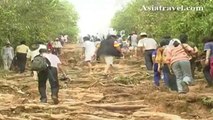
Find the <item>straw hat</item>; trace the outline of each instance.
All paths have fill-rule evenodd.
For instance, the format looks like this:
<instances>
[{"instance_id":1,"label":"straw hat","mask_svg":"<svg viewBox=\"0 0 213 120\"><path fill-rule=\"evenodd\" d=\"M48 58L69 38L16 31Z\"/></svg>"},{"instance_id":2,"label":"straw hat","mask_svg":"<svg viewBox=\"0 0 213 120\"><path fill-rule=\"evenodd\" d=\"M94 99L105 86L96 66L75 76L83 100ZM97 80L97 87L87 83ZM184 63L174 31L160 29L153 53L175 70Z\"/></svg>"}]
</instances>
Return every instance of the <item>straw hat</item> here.
<instances>
[{"instance_id":1,"label":"straw hat","mask_svg":"<svg viewBox=\"0 0 213 120\"><path fill-rule=\"evenodd\" d=\"M142 32L141 34L140 32L140 36L147 36L147 33L146 32Z\"/></svg>"},{"instance_id":2,"label":"straw hat","mask_svg":"<svg viewBox=\"0 0 213 120\"><path fill-rule=\"evenodd\" d=\"M7 41L6 44L9 45L11 44L10 41Z\"/></svg>"}]
</instances>

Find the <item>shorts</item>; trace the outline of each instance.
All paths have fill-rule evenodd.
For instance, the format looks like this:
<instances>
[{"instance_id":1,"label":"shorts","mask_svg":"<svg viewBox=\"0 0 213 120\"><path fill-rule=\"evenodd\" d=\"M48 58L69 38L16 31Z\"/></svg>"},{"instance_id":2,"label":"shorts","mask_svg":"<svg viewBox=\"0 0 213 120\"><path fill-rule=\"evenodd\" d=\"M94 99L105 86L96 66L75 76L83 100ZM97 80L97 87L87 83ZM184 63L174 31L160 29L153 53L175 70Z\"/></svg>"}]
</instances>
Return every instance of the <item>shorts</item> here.
<instances>
[{"instance_id":1,"label":"shorts","mask_svg":"<svg viewBox=\"0 0 213 120\"><path fill-rule=\"evenodd\" d=\"M132 46L128 48L130 49L128 50L137 50L137 46Z\"/></svg>"},{"instance_id":2,"label":"shorts","mask_svg":"<svg viewBox=\"0 0 213 120\"><path fill-rule=\"evenodd\" d=\"M94 55L87 55L89 54L85 55L85 62L92 61L94 57Z\"/></svg>"},{"instance_id":3,"label":"shorts","mask_svg":"<svg viewBox=\"0 0 213 120\"><path fill-rule=\"evenodd\" d=\"M129 48L125 47L126 48L121 48L122 53L128 53L129 52Z\"/></svg>"},{"instance_id":4,"label":"shorts","mask_svg":"<svg viewBox=\"0 0 213 120\"><path fill-rule=\"evenodd\" d=\"M105 62L107 65L112 65L113 63L113 58L115 57L111 56L104 56Z\"/></svg>"}]
</instances>

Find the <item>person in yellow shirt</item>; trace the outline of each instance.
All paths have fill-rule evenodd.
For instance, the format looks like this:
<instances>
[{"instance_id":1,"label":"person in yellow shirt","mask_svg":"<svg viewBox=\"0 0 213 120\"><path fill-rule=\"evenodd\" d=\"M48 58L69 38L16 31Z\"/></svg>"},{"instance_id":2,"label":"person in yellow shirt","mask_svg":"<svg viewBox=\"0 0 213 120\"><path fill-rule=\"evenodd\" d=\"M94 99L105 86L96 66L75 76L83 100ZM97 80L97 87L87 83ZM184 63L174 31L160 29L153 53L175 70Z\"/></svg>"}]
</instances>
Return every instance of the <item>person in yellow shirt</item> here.
<instances>
[{"instance_id":1,"label":"person in yellow shirt","mask_svg":"<svg viewBox=\"0 0 213 120\"><path fill-rule=\"evenodd\" d=\"M167 58L166 53L167 52L169 48L168 44L169 44L171 38L166 36L165 37L164 36L160 42L160 45L152 54L153 59L154 63L153 70L154 68L154 84L158 89L160 85L160 79L163 79L164 83L165 86L169 88L169 89L173 91L177 91L177 87L175 75L174 75L170 72L169 63L167 63L166 58Z\"/></svg>"},{"instance_id":2,"label":"person in yellow shirt","mask_svg":"<svg viewBox=\"0 0 213 120\"><path fill-rule=\"evenodd\" d=\"M15 51L16 53L17 58L17 62L20 74L21 72L22 74L25 70L26 63L27 59L27 53L31 51L30 50L28 46L24 44L26 44L26 41L22 41L21 40L20 45L17 46Z\"/></svg>"},{"instance_id":3,"label":"person in yellow shirt","mask_svg":"<svg viewBox=\"0 0 213 120\"><path fill-rule=\"evenodd\" d=\"M154 51L153 51L152 55L152 59L154 63L153 65L154 73L154 83L156 87L159 87L160 86L160 82L159 82L161 78L161 70L163 59L163 58L162 54L163 50L162 46L160 46Z\"/></svg>"}]
</instances>

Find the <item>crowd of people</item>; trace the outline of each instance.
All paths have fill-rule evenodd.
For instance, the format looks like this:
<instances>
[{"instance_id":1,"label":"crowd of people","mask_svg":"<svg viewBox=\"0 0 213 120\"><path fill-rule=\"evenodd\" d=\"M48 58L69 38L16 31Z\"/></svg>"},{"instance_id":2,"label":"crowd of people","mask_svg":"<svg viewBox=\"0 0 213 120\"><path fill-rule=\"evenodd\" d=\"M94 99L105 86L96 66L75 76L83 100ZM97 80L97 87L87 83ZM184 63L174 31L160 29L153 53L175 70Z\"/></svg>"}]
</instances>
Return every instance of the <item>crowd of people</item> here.
<instances>
[{"instance_id":1,"label":"crowd of people","mask_svg":"<svg viewBox=\"0 0 213 120\"><path fill-rule=\"evenodd\" d=\"M115 58L119 58L128 59L134 58L140 59L144 58L145 64L147 70L146 75L153 76L153 85L158 89L160 85L160 80L163 79L165 85L171 90L176 91L181 94L186 94L189 90L189 86L194 84L195 80L195 74L194 72L198 63L203 65L203 70L204 76L207 82L207 87L213 87L213 37L205 37L203 40L204 46L204 50L199 51L197 47L193 43L188 40L188 36L184 33L179 36L179 38L173 38L170 36L163 36L160 40L156 41L155 39L150 37L147 33L143 32L139 34L132 32L127 38L124 34L118 35L114 33L109 33L106 38L101 38L93 36L88 35L83 37L83 41L82 45L83 49L81 56L87 64L89 68L89 72L92 73L94 72L92 62L95 61L100 61L100 58L103 58L105 62L105 68L103 72L103 76L109 76L113 71L113 63ZM41 70L37 70L33 69L32 73L35 79L38 79L38 90L40 94L40 101L43 103L47 103L46 88L46 83L48 78L50 83L51 89L51 96L54 104L59 104L58 95L59 90L58 73L59 71L66 76L66 74L63 69L59 57L61 53L61 49L67 41L65 37L59 37L54 40L49 42L45 44L41 42L34 44L29 47L25 41L21 41L19 45L14 49L9 41L7 41L2 49L1 53L3 60L5 70L10 70L15 67L20 74L25 72L27 60L29 58L31 63L35 63L37 57L45 58L45 68ZM128 53L131 56L127 56Z\"/></svg>"},{"instance_id":2,"label":"crowd of people","mask_svg":"<svg viewBox=\"0 0 213 120\"><path fill-rule=\"evenodd\" d=\"M25 68L30 68L31 68L32 75L35 80L38 80L38 90L40 94L40 101L43 103L47 103L46 87L46 83L48 79L51 87L51 97L53 101L54 105L59 103L58 96L59 89L58 74L59 70L65 77L66 75L61 65L60 57L61 53L61 49L64 45L64 44L68 42L68 36L61 35L61 36L57 38L53 41L49 41L48 43L44 43L39 41L28 46L25 41L21 41L19 45L17 45L15 49L14 49L9 41L8 40L3 48L2 47L1 53L3 60L4 68L6 71L11 70L13 70L20 74L26 72ZM43 68L45 69L32 69L32 65L37 67L35 68L39 68L42 64L43 62L46 67ZM29 67L27 66L28 58L29 60Z\"/></svg>"},{"instance_id":3,"label":"crowd of people","mask_svg":"<svg viewBox=\"0 0 213 120\"><path fill-rule=\"evenodd\" d=\"M64 45L64 44L68 42L68 36L66 35L62 35L53 40L54 41L49 41L46 43L40 41L36 41L36 42L29 45L26 44L26 41L21 41L20 44L15 47L15 50L13 47L14 45L8 41L5 42L5 46L2 47L1 51L1 55L3 60L3 64L4 70L12 70L16 65L18 73L23 73L25 70L27 59L29 59L32 61L35 56L39 53L39 49L44 48L44 46L52 53L58 56L61 54L61 49Z\"/></svg>"},{"instance_id":4,"label":"crowd of people","mask_svg":"<svg viewBox=\"0 0 213 120\"><path fill-rule=\"evenodd\" d=\"M213 87L213 66L211 67L213 64L213 37L207 37L203 39L204 46L204 50L199 51L195 44L189 41L187 35L183 33L177 38L173 38L170 36L163 36L158 42L154 39L150 37L147 33L143 32L139 34L132 32L126 39L123 35L109 34L106 39L94 41L90 39L90 36L83 37L84 42L83 45L83 52L82 56L85 57L85 60L88 64L90 73L92 73L93 68L91 62L95 60L99 60L100 56L104 59L106 64L103 72L107 77L112 72L113 62L114 58L125 58L127 54L131 54L130 58L134 57L138 59L144 58L145 64L147 71L147 75L153 76L153 85L157 88L159 88L160 84L159 80L163 79L165 85L171 90L176 91L180 94L185 94L190 91L188 86L195 84L195 70L197 65L203 66L203 71L205 78L207 81L207 87Z\"/></svg>"}]
</instances>

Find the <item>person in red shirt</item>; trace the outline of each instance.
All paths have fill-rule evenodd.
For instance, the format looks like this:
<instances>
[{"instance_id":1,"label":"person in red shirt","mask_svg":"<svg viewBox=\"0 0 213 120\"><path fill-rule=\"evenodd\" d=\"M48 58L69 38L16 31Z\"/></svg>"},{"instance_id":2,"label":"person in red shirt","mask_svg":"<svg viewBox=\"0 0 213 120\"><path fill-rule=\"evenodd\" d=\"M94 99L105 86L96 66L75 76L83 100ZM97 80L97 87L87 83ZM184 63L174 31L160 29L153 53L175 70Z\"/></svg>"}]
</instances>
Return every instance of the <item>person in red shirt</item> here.
<instances>
[{"instance_id":1,"label":"person in red shirt","mask_svg":"<svg viewBox=\"0 0 213 120\"><path fill-rule=\"evenodd\" d=\"M49 41L47 45L47 49L51 54L53 51L52 41Z\"/></svg>"}]
</instances>

